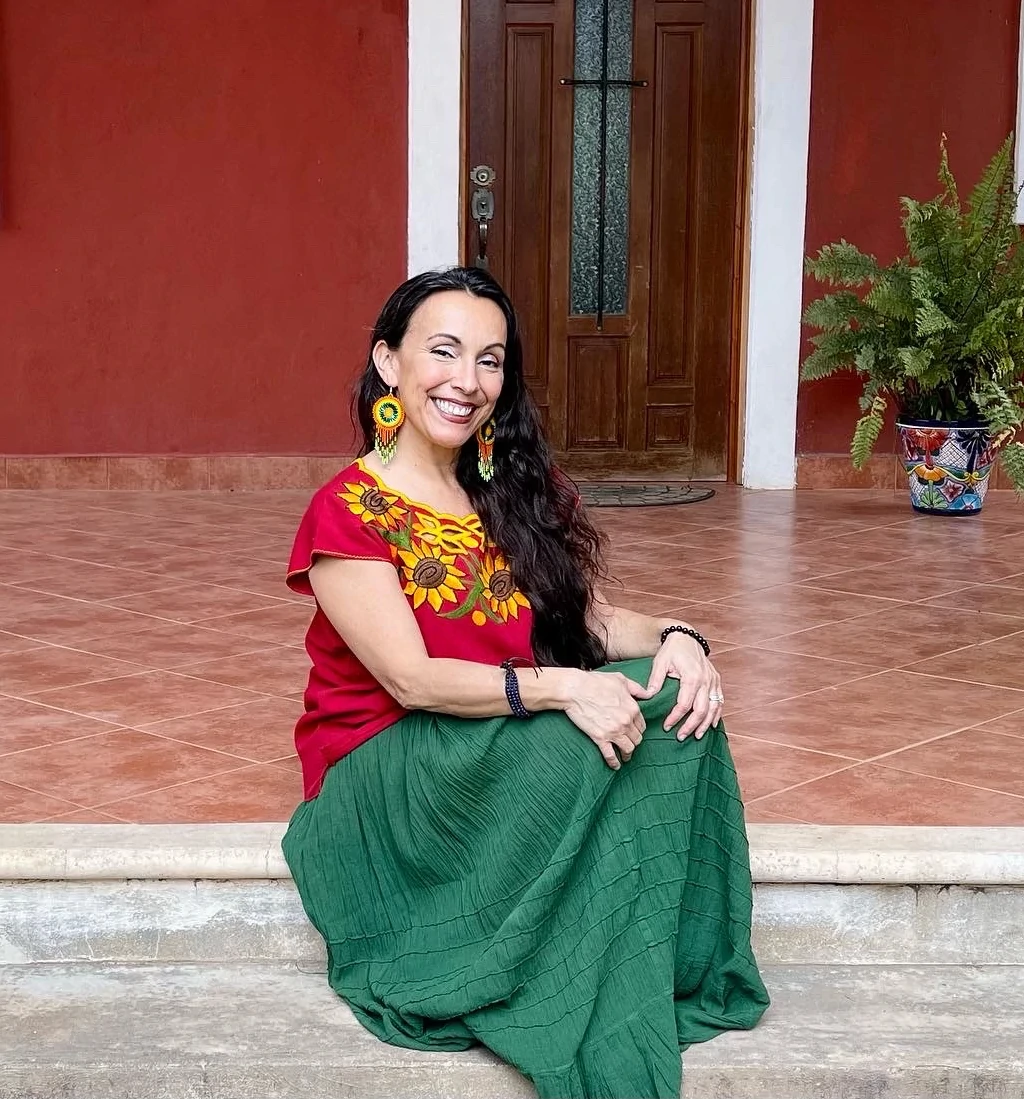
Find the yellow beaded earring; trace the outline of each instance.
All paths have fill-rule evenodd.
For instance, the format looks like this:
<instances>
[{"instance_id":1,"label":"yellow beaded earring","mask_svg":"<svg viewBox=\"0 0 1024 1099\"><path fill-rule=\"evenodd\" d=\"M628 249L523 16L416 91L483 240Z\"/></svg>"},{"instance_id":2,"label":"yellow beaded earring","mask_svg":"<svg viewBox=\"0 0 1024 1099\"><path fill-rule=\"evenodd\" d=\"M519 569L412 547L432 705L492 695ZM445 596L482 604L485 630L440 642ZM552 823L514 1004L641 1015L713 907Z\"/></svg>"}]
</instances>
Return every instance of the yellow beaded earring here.
<instances>
[{"instance_id":1,"label":"yellow beaded earring","mask_svg":"<svg viewBox=\"0 0 1024 1099\"><path fill-rule=\"evenodd\" d=\"M397 434L405 419L404 407L395 391L392 387L389 393L379 398L373 405L372 416L375 427L374 448L382 463L386 466L393 458L397 448Z\"/></svg>"},{"instance_id":2,"label":"yellow beaded earring","mask_svg":"<svg viewBox=\"0 0 1024 1099\"><path fill-rule=\"evenodd\" d=\"M484 481L489 482L493 478L494 472L493 450L495 435L495 427L493 417L480 427L477 432L478 454L478 468L480 476Z\"/></svg>"}]
</instances>

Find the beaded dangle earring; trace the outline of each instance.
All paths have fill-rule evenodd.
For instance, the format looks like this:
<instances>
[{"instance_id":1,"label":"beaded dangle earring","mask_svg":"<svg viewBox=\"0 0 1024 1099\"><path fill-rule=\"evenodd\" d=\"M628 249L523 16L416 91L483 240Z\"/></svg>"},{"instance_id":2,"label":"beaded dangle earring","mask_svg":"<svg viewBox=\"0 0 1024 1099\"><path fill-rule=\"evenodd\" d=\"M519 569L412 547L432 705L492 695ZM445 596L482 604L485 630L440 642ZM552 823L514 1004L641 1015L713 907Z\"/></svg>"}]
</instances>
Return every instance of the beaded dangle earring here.
<instances>
[{"instance_id":1,"label":"beaded dangle earring","mask_svg":"<svg viewBox=\"0 0 1024 1099\"><path fill-rule=\"evenodd\" d=\"M375 427L374 448L382 463L387 466L393 458L397 448L397 434L405 419L405 411L400 399L392 387L389 393L379 398L373 405L372 416Z\"/></svg>"},{"instance_id":2,"label":"beaded dangle earring","mask_svg":"<svg viewBox=\"0 0 1024 1099\"><path fill-rule=\"evenodd\" d=\"M478 454L478 468L481 478L488 483L493 478L494 472L493 450L495 435L495 425L493 417L480 427L477 432Z\"/></svg>"}]
</instances>

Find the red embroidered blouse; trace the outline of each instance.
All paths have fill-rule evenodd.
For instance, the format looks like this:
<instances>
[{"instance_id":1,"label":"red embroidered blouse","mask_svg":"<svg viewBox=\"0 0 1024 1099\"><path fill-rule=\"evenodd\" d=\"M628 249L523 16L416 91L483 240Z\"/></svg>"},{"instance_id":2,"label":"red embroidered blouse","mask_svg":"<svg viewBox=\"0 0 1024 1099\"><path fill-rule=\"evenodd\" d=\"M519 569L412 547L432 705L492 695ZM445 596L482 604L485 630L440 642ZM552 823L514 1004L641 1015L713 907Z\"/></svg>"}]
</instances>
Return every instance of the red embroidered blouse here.
<instances>
[{"instance_id":1,"label":"red embroidered blouse","mask_svg":"<svg viewBox=\"0 0 1024 1099\"><path fill-rule=\"evenodd\" d=\"M463 659L496 666L509 657L532 659L531 636L532 616L527 599L517 589L500 550L488 542L478 515L458 517L441 513L388 487L358 459L315 494L298 528L286 582L295 591L312 596L307 572L318 556L384 561L394 565L431 657ZM334 762L401 718L406 712L360 663L318 605L305 639L312 666L305 695L305 711L296 725L295 741L303 772L304 796L309 799L318 795L326 771Z\"/></svg>"}]
</instances>

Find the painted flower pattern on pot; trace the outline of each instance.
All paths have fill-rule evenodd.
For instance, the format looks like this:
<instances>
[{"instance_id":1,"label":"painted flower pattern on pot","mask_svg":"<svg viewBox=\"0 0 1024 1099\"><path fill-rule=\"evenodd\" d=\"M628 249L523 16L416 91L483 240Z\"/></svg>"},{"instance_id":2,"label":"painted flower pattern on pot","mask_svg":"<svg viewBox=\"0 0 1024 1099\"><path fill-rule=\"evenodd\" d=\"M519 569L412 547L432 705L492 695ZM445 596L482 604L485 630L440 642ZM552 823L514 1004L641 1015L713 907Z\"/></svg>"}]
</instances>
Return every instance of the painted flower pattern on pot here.
<instances>
[{"instance_id":1,"label":"painted flower pattern on pot","mask_svg":"<svg viewBox=\"0 0 1024 1099\"><path fill-rule=\"evenodd\" d=\"M989 476L996 453L986 428L966 425L936 425L922 426L897 422L900 456L908 476L912 504L916 510L932 513L971 513L981 509L987 491Z\"/></svg>"}]
</instances>

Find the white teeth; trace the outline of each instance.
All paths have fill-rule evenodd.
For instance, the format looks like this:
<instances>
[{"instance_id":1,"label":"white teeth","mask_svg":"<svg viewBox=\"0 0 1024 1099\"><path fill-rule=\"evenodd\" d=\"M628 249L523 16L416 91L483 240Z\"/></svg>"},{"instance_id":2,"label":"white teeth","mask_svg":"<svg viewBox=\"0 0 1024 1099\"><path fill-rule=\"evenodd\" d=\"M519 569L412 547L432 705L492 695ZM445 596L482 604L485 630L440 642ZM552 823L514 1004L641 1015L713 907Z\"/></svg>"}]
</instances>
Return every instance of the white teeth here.
<instances>
[{"instance_id":1,"label":"white teeth","mask_svg":"<svg viewBox=\"0 0 1024 1099\"><path fill-rule=\"evenodd\" d=\"M435 399L435 402L442 411L450 415L455 416L462 417L471 415L474 409L473 405L465 405L442 399Z\"/></svg>"}]
</instances>

